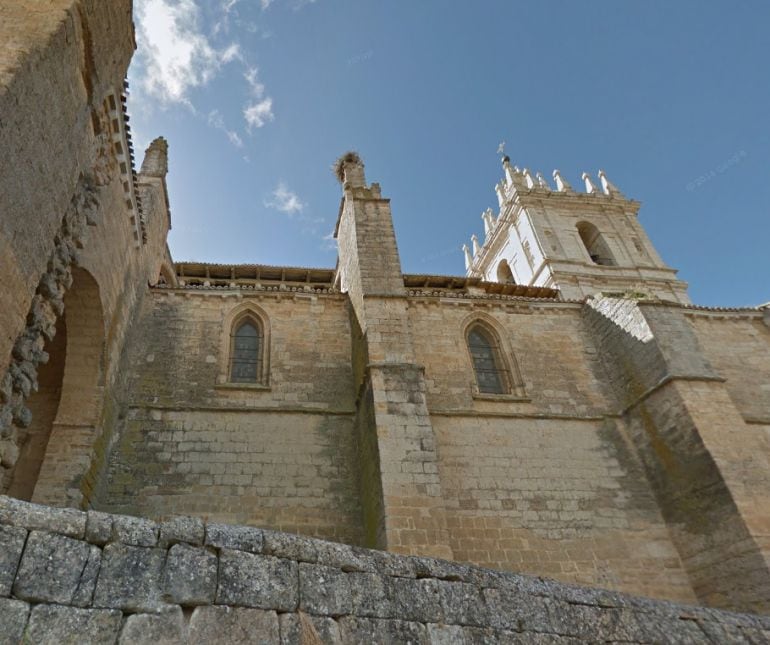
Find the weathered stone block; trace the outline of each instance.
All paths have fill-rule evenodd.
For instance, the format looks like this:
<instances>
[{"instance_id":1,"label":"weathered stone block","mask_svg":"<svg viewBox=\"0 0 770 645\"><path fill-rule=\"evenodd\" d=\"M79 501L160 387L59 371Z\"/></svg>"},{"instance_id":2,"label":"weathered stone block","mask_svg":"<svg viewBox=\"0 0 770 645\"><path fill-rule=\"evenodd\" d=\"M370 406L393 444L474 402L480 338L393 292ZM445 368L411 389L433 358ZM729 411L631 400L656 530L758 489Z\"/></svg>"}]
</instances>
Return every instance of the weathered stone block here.
<instances>
[{"instance_id":1,"label":"weathered stone block","mask_svg":"<svg viewBox=\"0 0 770 645\"><path fill-rule=\"evenodd\" d=\"M63 604L70 604L77 591L81 576L89 557L90 547L87 543L56 534L39 531L32 531L28 538L13 588L14 595L24 600L39 602L49 602Z\"/></svg>"},{"instance_id":2,"label":"weathered stone block","mask_svg":"<svg viewBox=\"0 0 770 645\"><path fill-rule=\"evenodd\" d=\"M7 526L0 526L0 596L9 596L16 574L26 539L27 531L22 528Z\"/></svg>"},{"instance_id":3,"label":"weathered stone block","mask_svg":"<svg viewBox=\"0 0 770 645\"><path fill-rule=\"evenodd\" d=\"M551 622L548 611L548 599L543 597L530 595L525 593L518 593L510 589L484 589L482 593L488 610L489 625L495 628L516 631L546 632L551 631Z\"/></svg>"},{"instance_id":4,"label":"weathered stone block","mask_svg":"<svg viewBox=\"0 0 770 645\"><path fill-rule=\"evenodd\" d=\"M465 565L440 559L424 557L414 557L412 561L417 577L426 578L434 578L442 580L457 581L472 583L477 582L478 574L475 568Z\"/></svg>"},{"instance_id":5,"label":"weathered stone block","mask_svg":"<svg viewBox=\"0 0 770 645\"><path fill-rule=\"evenodd\" d=\"M202 545L205 537L205 528L203 520L199 518L184 516L178 516L165 521L160 524L160 531L159 546L164 547L168 547L178 543L185 543L196 546Z\"/></svg>"},{"instance_id":6,"label":"weathered stone block","mask_svg":"<svg viewBox=\"0 0 770 645\"><path fill-rule=\"evenodd\" d=\"M21 641L30 611L30 606L26 603L18 600L6 599L0 599L0 645L15 645Z\"/></svg>"},{"instance_id":7,"label":"weathered stone block","mask_svg":"<svg viewBox=\"0 0 770 645\"><path fill-rule=\"evenodd\" d=\"M205 545L215 547L221 549L229 549L243 551L256 554L262 553L263 549L263 535L262 530L257 528L244 526L232 526L214 523L208 523L206 526L205 537Z\"/></svg>"},{"instance_id":8,"label":"weathered stone block","mask_svg":"<svg viewBox=\"0 0 770 645\"><path fill-rule=\"evenodd\" d=\"M299 565L300 607L304 610L314 614L326 615L334 617L350 613L352 607L351 590L347 575L338 569L321 565L302 563Z\"/></svg>"},{"instance_id":9,"label":"weathered stone block","mask_svg":"<svg viewBox=\"0 0 770 645\"><path fill-rule=\"evenodd\" d=\"M279 614L281 645L293 645L305 643L322 643L326 645L343 645L338 625L334 619L325 617L311 616L302 612Z\"/></svg>"},{"instance_id":10,"label":"weathered stone block","mask_svg":"<svg viewBox=\"0 0 770 645\"><path fill-rule=\"evenodd\" d=\"M163 598L170 602L185 606L193 606L213 603L216 595L217 583L218 560L216 555L207 549L193 547L186 544L175 544L168 552L164 569L163 582Z\"/></svg>"},{"instance_id":11,"label":"weathered stone block","mask_svg":"<svg viewBox=\"0 0 770 645\"><path fill-rule=\"evenodd\" d=\"M166 553L163 549L137 547L120 544L111 544L104 548L100 575L98 579L94 596L94 606L117 608L129 611L152 611L161 606L160 597L160 580Z\"/></svg>"},{"instance_id":12,"label":"weathered stone block","mask_svg":"<svg viewBox=\"0 0 770 645\"><path fill-rule=\"evenodd\" d=\"M188 645L209 645L213 643L227 643L231 645L259 644L264 645L277 645L280 641L278 618L276 612L252 609L225 607L209 607L196 607L190 620L188 638Z\"/></svg>"},{"instance_id":13,"label":"weathered stone block","mask_svg":"<svg viewBox=\"0 0 770 645\"><path fill-rule=\"evenodd\" d=\"M438 581L429 579L389 578L386 583L391 606L397 617L404 620L422 622L442 622L443 616Z\"/></svg>"},{"instance_id":14,"label":"weathered stone block","mask_svg":"<svg viewBox=\"0 0 770 645\"><path fill-rule=\"evenodd\" d=\"M143 547L153 547L157 545L159 529L157 523L153 521L136 517L120 515L115 515L113 518L112 532L114 541L129 545Z\"/></svg>"},{"instance_id":15,"label":"weathered stone block","mask_svg":"<svg viewBox=\"0 0 770 645\"><path fill-rule=\"evenodd\" d=\"M360 549L353 547L354 553L360 553L364 552L373 563L376 571L382 574L390 576L412 578L416 577L416 570L413 558L409 558L385 551L367 550Z\"/></svg>"},{"instance_id":16,"label":"weathered stone block","mask_svg":"<svg viewBox=\"0 0 770 645\"><path fill-rule=\"evenodd\" d=\"M389 618L396 615L391 603L387 578L378 574L358 572L348 573L348 579L350 584L353 613L364 617Z\"/></svg>"},{"instance_id":17,"label":"weathered stone block","mask_svg":"<svg viewBox=\"0 0 770 645\"><path fill-rule=\"evenodd\" d=\"M284 611L296 611L298 604L298 566L296 562L267 556L262 556L238 551L224 550L220 554L219 571L219 584L217 594L217 603Z\"/></svg>"},{"instance_id":18,"label":"weathered stone block","mask_svg":"<svg viewBox=\"0 0 770 645\"><path fill-rule=\"evenodd\" d=\"M127 617L119 637L118 645L181 645L186 642L184 617L181 607L176 606L165 608L155 613L134 614Z\"/></svg>"},{"instance_id":19,"label":"weathered stone block","mask_svg":"<svg viewBox=\"0 0 770 645\"><path fill-rule=\"evenodd\" d=\"M33 608L24 637L24 642L36 643L34 645L61 645L65 643L82 643L111 645L115 643L121 625L122 615L119 611L108 609L83 609L54 605L38 605Z\"/></svg>"},{"instance_id":20,"label":"weathered stone block","mask_svg":"<svg viewBox=\"0 0 770 645\"><path fill-rule=\"evenodd\" d=\"M292 534L266 530L262 530L264 543L263 548L264 553L273 556L291 559L304 562L317 562L317 553L316 544L320 541Z\"/></svg>"},{"instance_id":21,"label":"weathered stone block","mask_svg":"<svg viewBox=\"0 0 770 645\"><path fill-rule=\"evenodd\" d=\"M431 642L424 624L396 620L387 620L349 616L341 618L337 621L339 626L343 643L365 643L373 645L391 645L397 643L410 643L414 645L426 645Z\"/></svg>"},{"instance_id":22,"label":"weathered stone block","mask_svg":"<svg viewBox=\"0 0 770 645\"><path fill-rule=\"evenodd\" d=\"M580 645L578 640L562 637L552 634L531 632L521 633L491 628L471 627L461 627L462 638L456 642L466 645L497 645L501 644L510 645Z\"/></svg>"},{"instance_id":23,"label":"weathered stone block","mask_svg":"<svg viewBox=\"0 0 770 645\"><path fill-rule=\"evenodd\" d=\"M485 601L480 589L471 584L460 582L436 581L438 586L441 605L445 622L449 624L455 624L475 626L487 626L489 618Z\"/></svg>"},{"instance_id":24,"label":"weathered stone block","mask_svg":"<svg viewBox=\"0 0 770 645\"><path fill-rule=\"evenodd\" d=\"M0 496L0 524L6 524L25 528L29 530L38 529L60 534L81 540L85 535L86 513L68 508L57 508L39 505L14 499L6 496Z\"/></svg>"},{"instance_id":25,"label":"weathered stone block","mask_svg":"<svg viewBox=\"0 0 770 645\"><path fill-rule=\"evenodd\" d=\"M87 562L81 575L77 590L72 600L72 604L79 607L87 607L91 605L93 598L96 582L100 571L102 552L100 548L92 545L90 548Z\"/></svg>"},{"instance_id":26,"label":"weathered stone block","mask_svg":"<svg viewBox=\"0 0 770 645\"><path fill-rule=\"evenodd\" d=\"M466 641L462 626L457 625L429 624L426 626L431 645L464 645Z\"/></svg>"},{"instance_id":27,"label":"weathered stone block","mask_svg":"<svg viewBox=\"0 0 770 645\"><path fill-rule=\"evenodd\" d=\"M88 542L101 546L112 540L113 516L107 513L96 511L88 511L85 533L85 538Z\"/></svg>"},{"instance_id":28,"label":"weathered stone block","mask_svg":"<svg viewBox=\"0 0 770 645\"><path fill-rule=\"evenodd\" d=\"M334 567L346 572L376 572L375 564L367 557L361 549L357 550L350 546L345 544L322 541L316 541L317 561L318 564Z\"/></svg>"}]
</instances>

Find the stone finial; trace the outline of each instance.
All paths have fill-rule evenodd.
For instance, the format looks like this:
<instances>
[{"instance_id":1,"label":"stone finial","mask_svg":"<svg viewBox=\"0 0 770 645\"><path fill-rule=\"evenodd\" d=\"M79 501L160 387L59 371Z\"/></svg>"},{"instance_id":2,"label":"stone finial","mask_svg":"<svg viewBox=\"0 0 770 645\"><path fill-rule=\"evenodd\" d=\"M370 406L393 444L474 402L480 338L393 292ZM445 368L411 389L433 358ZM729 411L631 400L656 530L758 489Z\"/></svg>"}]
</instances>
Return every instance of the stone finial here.
<instances>
[{"instance_id":1,"label":"stone finial","mask_svg":"<svg viewBox=\"0 0 770 645\"><path fill-rule=\"evenodd\" d=\"M366 182L364 168L364 163L356 151L349 151L341 156L335 163L333 169L338 180L345 186L356 187L366 187Z\"/></svg>"},{"instance_id":2,"label":"stone finial","mask_svg":"<svg viewBox=\"0 0 770 645\"><path fill-rule=\"evenodd\" d=\"M551 190L551 187L540 172L536 172L536 179L539 187L547 190Z\"/></svg>"},{"instance_id":3,"label":"stone finial","mask_svg":"<svg viewBox=\"0 0 770 645\"><path fill-rule=\"evenodd\" d=\"M503 164L505 172L505 183L512 188L521 188L525 186L523 175L522 177L521 170L515 165L511 166L511 164L507 161Z\"/></svg>"},{"instance_id":4,"label":"stone finial","mask_svg":"<svg viewBox=\"0 0 770 645\"><path fill-rule=\"evenodd\" d=\"M491 208L487 208L481 215L481 217L484 223L485 235L489 235L494 228L496 223L493 212Z\"/></svg>"},{"instance_id":5,"label":"stone finial","mask_svg":"<svg viewBox=\"0 0 770 645\"><path fill-rule=\"evenodd\" d=\"M524 178L526 182L526 187L529 189L535 188L537 184L528 168L524 168L523 173Z\"/></svg>"},{"instance_id":6,"label":"stone finial","mask_svg":"<svg viewBox=\"0 0 770 645\"><path fill-rule=\"evenodd\" d=\"M505 184L502 182L498 182L495 187L495 190L497 195L500 211L504 209L506 201L505 188Z\"/></svg>"},{"instance_id":7,"label":"stone finial","mask_svg":"<svg viewBox=\"0 0 770 645\"><path fill-rule=\"evenodd\" d=\"M604 171L599 169L598 174L604 194L611 197L618 196L622 196L621 192L613 183L608 180Z\"/></svg>"},{"instance_id":8,"label":"stone finial","mask_svg":"<svg viewBox=\"0 0 770 645\"><path fill-rule=\"evenodd\" d=\"M473 252L474 257L479 254L480 248L480 247L477 236L474 233L471 237Z\"/></svg>"},{"instance_id":9,"label":"stone finial","mask_svg":"<svg viewBox=\"0 0 770 645\"><path fill-rule=\"evenodd\" d=\"M145 154L140 173L144 175L161 178L165 178L168 171L168 144L164 137L159 137L153 140L145 152Z\"/></svg>"},{"instance_id":10,"label":"stone finial","mask_svg":"<svg viewBox=\"0 0 770 645\"><path fill-rule=\"evenodd\" d=\"M562 176L559 170L557 169L553 171L553 177L556 183L557 191L562 192L572 192L573 190L571 186Z\"/></svg>"},{"instance_id":11,"label":"stone finial","mask_svg":"<svg viewBox=\"0 0 770 645\"><path fill-rule=\"evenodd\" d=\"M465 263L465 267L467 271L473 263L473 258L470 250L467 244L463 244L462 249L464 253Z\"/></svg>"},{"instance_id":12,"label":"stone finial","mask_svg":"<svg viewBox=\"0 0 770 645\"><path fill-rule=\"evenodd\" d=\"M585 183L585 187L586 193L591 194L597 193L597 189L592 180L590 176L587 172L583 172L581 176Z\"/></svg>"}]
</instances>

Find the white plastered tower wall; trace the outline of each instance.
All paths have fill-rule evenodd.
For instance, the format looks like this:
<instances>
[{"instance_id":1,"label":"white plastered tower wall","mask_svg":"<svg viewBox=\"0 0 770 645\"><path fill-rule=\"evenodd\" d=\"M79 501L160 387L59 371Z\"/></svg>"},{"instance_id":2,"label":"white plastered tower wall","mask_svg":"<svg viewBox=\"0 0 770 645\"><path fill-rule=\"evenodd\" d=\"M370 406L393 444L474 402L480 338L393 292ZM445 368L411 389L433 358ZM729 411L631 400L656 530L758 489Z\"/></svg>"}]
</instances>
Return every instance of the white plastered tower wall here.
<instances>
[{"instance_id":1,"label":"white plastered tower wall","mask_svg":"<svg viewBox=\"0 0 770 645\"><path fill-rule=\"evenodd\" d=\"M626 198L599 170L598 185L584 172L585 192L575 191L558 170L553 172L555 188L539 173L534 175L528 170L512 166L508 157L503 157L504 178L495 186L500 211L496 216L491 208L482 213L485 235L483 244L473 235L471 248L465 247L466 275L492 281L514 280L518 284L556 288L566 300L580 300L598 293L633 293L688 305L687 284L677 278L677 272L663 262L638 220L639 202Z\"/></svg>"}]
</instances>

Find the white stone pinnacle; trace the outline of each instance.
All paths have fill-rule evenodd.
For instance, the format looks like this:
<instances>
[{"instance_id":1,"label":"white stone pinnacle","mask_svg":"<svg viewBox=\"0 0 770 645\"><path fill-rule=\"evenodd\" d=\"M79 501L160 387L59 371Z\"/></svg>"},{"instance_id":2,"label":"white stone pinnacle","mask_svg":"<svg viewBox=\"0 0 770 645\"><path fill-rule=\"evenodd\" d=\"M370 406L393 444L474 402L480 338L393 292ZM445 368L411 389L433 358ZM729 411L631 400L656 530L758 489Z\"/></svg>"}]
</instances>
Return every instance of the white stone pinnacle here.
<instances>
[{"instance_id":1,"label":"white stone pinnacle","mask_svg":"<svg viewBox=\"0 0 770 645\"><path fill-rule=\"evenodd\" d=\"M557 191L562 192L572 192L572 188L570 184L565 180L563 178L559 170L555 169L553 172L553 177L556 183Z\"/></svg>"},{"instance_id":2,"label":"white stone pinnacle","mask_svg":"<svg viewBox=\"0 0 770 645\"><path fill-rule=\"evenodd\" d=\"M592 194L597 192L597 189L592 180L590 176L587 172L582 172L582 178L585 183L585 189L588 194Z\"/></svg>"},{"instance_id":3,"label":"white stone pinnacle","mask_svg":"<svg viewBox=\"0 0 770 645\"><path fill-rule=\"evenodd\" d=\"M604 171L599 169L598 174L604 194L611 196L621 196L622 194L618 188L614 184L608 180Z\"/></svg>"}]
</instances>

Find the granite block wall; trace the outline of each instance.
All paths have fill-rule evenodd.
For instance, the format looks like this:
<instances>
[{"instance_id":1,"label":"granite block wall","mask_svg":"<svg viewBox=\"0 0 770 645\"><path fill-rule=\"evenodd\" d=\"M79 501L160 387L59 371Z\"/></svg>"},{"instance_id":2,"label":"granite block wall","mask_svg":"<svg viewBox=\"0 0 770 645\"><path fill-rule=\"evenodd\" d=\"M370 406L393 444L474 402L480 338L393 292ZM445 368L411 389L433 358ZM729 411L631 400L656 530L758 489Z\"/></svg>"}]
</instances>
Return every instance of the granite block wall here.
<instances>
[{"instance_id":1,"label":"granite block wall","mask_svg":"<svg viewBox=\"0 0 770 645\"><path fill-rule=\"evenodd\" d=\"M0 637L2 643L212 643L399 643L432 644L624 642L629 643L770 643L770 618L715 610L563 584L547 579L498 572L429 558L400 556L250 527L224 525L181 516L161 522L127 516L52 508L0 497Z\"/></svg>"}]
</instances>

